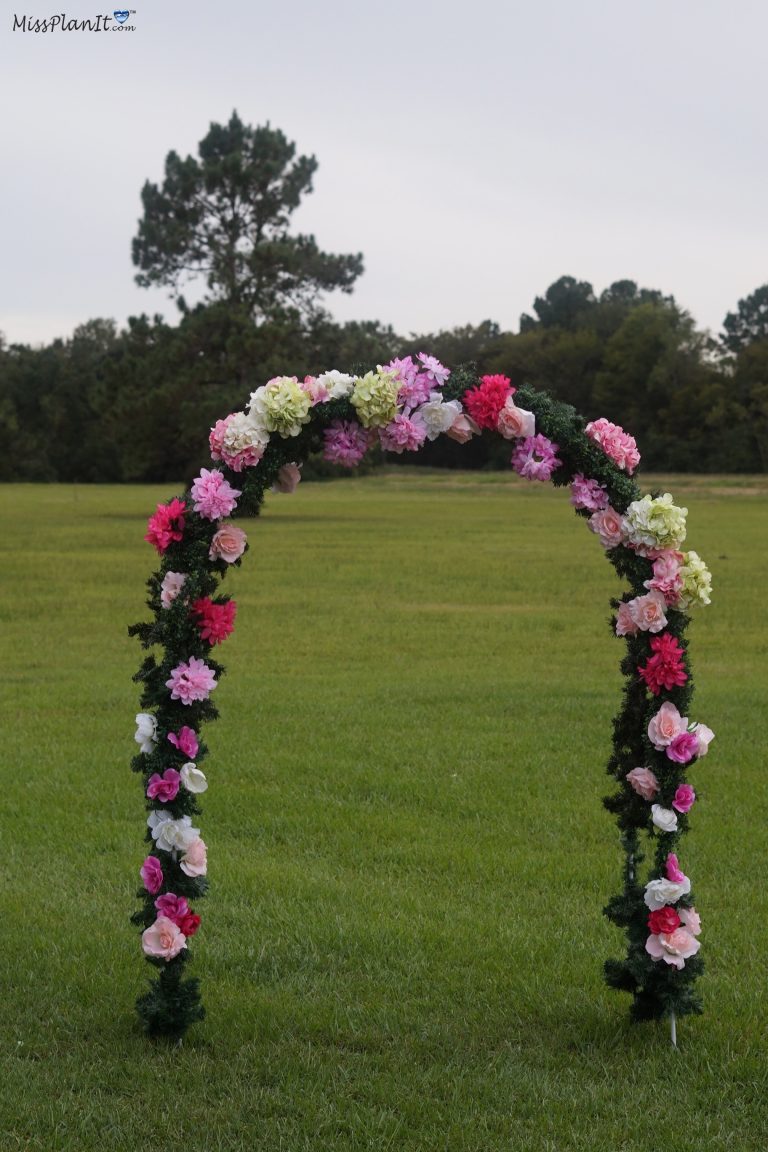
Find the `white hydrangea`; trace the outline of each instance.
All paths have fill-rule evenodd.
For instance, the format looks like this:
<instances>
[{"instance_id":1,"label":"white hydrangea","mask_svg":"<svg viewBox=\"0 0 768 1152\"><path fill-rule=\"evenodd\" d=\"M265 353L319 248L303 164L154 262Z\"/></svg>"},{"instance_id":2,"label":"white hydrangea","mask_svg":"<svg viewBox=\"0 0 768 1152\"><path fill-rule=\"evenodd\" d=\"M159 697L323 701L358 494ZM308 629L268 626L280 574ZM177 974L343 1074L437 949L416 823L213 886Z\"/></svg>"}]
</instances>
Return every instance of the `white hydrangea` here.
<instances>
[{"instance_id":1,"label":"white hydrangea","mask_svg":"<svg viewBox=\"0 0 768 1152\"><path fill-rule=\"evenodd\" d=\"M711 604L711 574L706 565L695 551L689 551L685 556L684 563L679 570L683 583L679 598L678 607L685 612L698 605L705 606Z\"/></svg>"},{"instance_id":2,"label":"white hydrangea","mask_svg":"<svg viewBox=\"0 0 768 1152\"><path fill-rule=\"evenodd\" d=\"M297 436L310 419L311 397L300 385L296 377L276 377L251 394L249 404L249 417L254 427L267 432L276 432L284 438Z\"/></svg>"},{"instance_id":3,"label":"white hydrangea","mask_svg":"<svg viewBox=\"0 0 768 1152\"><path fill-rule=\"evenodd\" d=\"M337 399L346 397L351 394L354 384L354 377L350 375L342 373L336 370L332 370L318 376L315 384L319 387L324 387L327 391L330 399Z\"/></svg>"},{"instance_id":4,"label":"white hydrangea","mask_svg":"<svg viewBox=\"0 0 768 1152\"><path fill-rule=\"evenodd\" d=\"M686 536L686 523L687 509L676 506L670 493L665 493L660 497L643 496L642 500L631 502L624 516L628 541L640 555L664 549L678 549Z\"/></svg>"},{"instance_id":5,"label":"white hydrangea","mask_svg":"<svg viewBox=\"0 0 768 1152\"><path fill-rule=\"evenodd\" d=\"M253 419L249 413L237 412L229 416L226 422L226 428L222 439L223 445L232 457L248 448L261 449L269 442L269 434L266 428Z\"/></svg>"}]
</instances>

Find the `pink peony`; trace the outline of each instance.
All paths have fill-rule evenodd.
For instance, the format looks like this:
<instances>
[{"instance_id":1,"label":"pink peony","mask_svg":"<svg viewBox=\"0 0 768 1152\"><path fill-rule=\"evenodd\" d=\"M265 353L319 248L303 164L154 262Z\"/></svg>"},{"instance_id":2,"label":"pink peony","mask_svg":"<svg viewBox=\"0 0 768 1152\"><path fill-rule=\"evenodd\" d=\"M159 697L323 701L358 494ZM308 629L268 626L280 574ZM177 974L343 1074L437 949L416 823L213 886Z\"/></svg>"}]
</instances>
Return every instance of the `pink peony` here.
<instances>
[{"instance_id":1,"label":"pink peony","mask_svg":"<svg viewBox=\"0 0 768 1152\"><path fill-rule=\"evenodd\" d=\"M213 521L229 515L235 508L241 492L231 486L220 471L202 468L199 477L195 479L191 491L194 511L203 518Z\"/></svg>"},{"instance_id":2,"label":"pink peony","mask_svg":"<svg viewBox=\"0 0 768 1152\"><path fill-rule=\"evenodd\" d=\"M662 689L669 690L676 686L681 686L686 683L688 676L683 660L684 651L670 633L664 633L651 638L650 644L653 654L643 666L638 666L638 673L653 694L659 695Z\"/></svg>"},{"instance_id":3,"label":"pink peony","mask_svg":"<svg viewBox=\"0 0 768 1152\"><path fill-rule=\"evenodd\" d=\"M183 704L188 705L196 701L206 700L217 684L213 671L203 660L191 656L188 662L182 662L173 669L169 680L165 682L167 687L171 689L171 699L180 700Z\"/></svg>"},{"instance_id":4,"label":"pink peony","mask_svg":"<svg viewBox=\"0 0 768 1152\"><path fill-rule=\"evenodd\" d=\"M186 580L186 574L170 571L165 574L162 582L160 598L162 607L167 609L177 598Z\"/></svg>"},{"instance_id":5,"label":"pink peony","mask_svg":"<svg viewBox=\"0 0 768 1152\"><path fill-rule=\"evenodd\" d=\"M667 624L667 619L665 615L666 601L661 593L655 590L643 596L639 596L628 602L629 613L640 631L648 631L654 633L660 632Z\"/></svg>"},{"instance_id":6,"label":"pink peony","mask_svg":"<svg viewBox=\"0 0 768 1152\"><path fill-rule=\"evenodd\" d=\"M672 807L681 813L687 813L692 807L696 799L696 795L692 786L684 783L679 786L672 801Z\"/></svg>"},{"instance_id":7,"label":"pink peony","mask_svg":"<svg viewBox=\"0 0 768 1152\"><path fill-rule=\"evenodd\" d=\"M632 616L628 602L620 602L618 609L615 630L617 636L622 636L629 635L633 636L637 634L639 630Z\"/></svg>"},{"instance_id":8,"label":"pink peony","mask_svg":"<svg viewBox=\"0 0 768 1152\"><path fill-rule=\"evenodd\" d=\"M627 773L626 780L638 795L644 799L649 801L653 799L659 790L659 786L658 781L654 773L649 769L645 767L637 767Z\"/></svg>"},{"instance_id":9,"label":"pink peony","mask_svg":"<svg viewBox=\"0 0 768 1152\"><path fill-rule=\"evenodd\" d=\"M168 741L178 749L182 753L185 758L194 759L197 755L199 746L196 734L194 730L187 726L182 726L178 733L168 733Z\"/></svg>"},{"instance_id":10,"label":"pink peony","mask_svg":"<svg viewBox=\"0 0 768 1152\"><path fill-rule=\"evenodd\" d=\"M626 540L625 519L608 504L606 507L597 511L589 518L588 523L590 530L599 535L600 541L604 548L611 549L620 545Z\"/></svg>"},{"instance_id":11,"label":"pink peony","mask_svg":"<svg viewBox=\"0 0 768 1152\"><path fill-rule=\"evenodd\" d=\"M247 540L246 532L232 524L222 524L212 538L208 558L212 560L221 559L228 563L233 563L241 557L244 551Z\"/></svg>"},{"instance_id":12,"label":"pink peony","mask_svg":"<svg viewBox=\"0 0 768 1152\"><path fill-rule=\"evenodd\" d=\"M417 359L421 361L421 372L434 386L441 387L446 383L450 375L450 370L444 367L435 357L422 352L417 354Z\"/></svg>"},{"instance_id":13,"label":"pink peony","mask_svg":"<svg viewBox=\"0 0 768 1152\"><path fill-rule=\"evenodd\" d=\"M645 582L645 587L650 590L657 589L664 597L667 604L673 608L678 602L683 586L683 578L680 571L684 558L683 554L676 550L666 549L659 553L653 561L653 575L651 579Z\"/></svg>"},{"instance_id":14,"label":"pink peony","mask_svg":"<svg viewBox=\"0 0 768 1152\"><path fill-rule=\"evenodd\" d=\"M178 793L180 785L180 775L175 769L169 768L164 771L162 777L156 773L151 776L148 782L146 794L149 799L157 799L163 804L172 801Z\"/></svg>"},{"instance_id":15,"label":"pink peony","mask_svg":"<svg viewBox=\"0 0 768 1152\"><path fill-rule=\"evenodd\" d=\"M278 472L275 482L272 489L274 493L291 494L296 490L301 479L300 465L292 462L281 467Z\"/></svg>"},{"instance_id":16,"label":"pink peony","mask_svg":"<svg viewBox=\"0 0 768 1152\"><path fill-rule=\"evenodd\" d=\"M147 529L144 539L151 543L160 554L164 553L172 542L182 541L185 524L186 503L174 497L168 504L158 504L155 514L149 518Z\"/></svg>"},{"instance_id":17,"label":"pink peony","mask_svg":"<svg viewBox=\"0 0 768 1152\"><path fill-rule=\"evenodd\" d=\"M162 886L164 878L162 867L156 856L148 856L144 861L140 871L140 875L145 888L150 894L156 894Z\"/></svg>"},{"instance_id":18,"label":"pink peony","mask_svg":"<svg viewBox=\"0 0 768 1152\"><path fill-rule=\"evenodd\" d=\"M682 969L686 960L696 954L700 948L700 943L688 929L681 926L671 933L663 933L659 935L650 935L646 943L646 951L655 960L664 959L666 963L674 966L678 969Z\"/></svg>"},{"instance_id":19,"label":"pink peony","mask_svg":"<svg viewBox=\"0 0 768 1152\"><path fill-rule=\"evenodd\" d=\"M180 860L180 866L183 872L190 877L205 876L207 871L207 851L205 842L198 836L193 840Z\"/></svg>"},{"instance_id":20,"label":"pink peony","mask_svg":"<svg viewBox=\"0 0 768 1152\"><path fill-rule=\"evenodd\" d=\"M173 959L181 950L186 948L186 938L175 923L165 916L159 916L151 927L146 929L142 935L142 948L146 955L165 959L167 961Z\"/></svg>"},{"instance_id":21,"label":"pink peony","mask_svg":"<svg viewBox=\"0 0 768 1152\"><path fill-rule=\"evenodd\" d=\"M508 396L499 414L497 422L497 430L506 439L533 437L535 433L535 415L527 410L517 408L511 396Z\"/></svg>"},{"instance_id":22,"label":"pink peony","mask_svg":"<svg viewBox=\"0 0 768 1152\"><path fill-rule=\"evenodd\" d=\"M367 432L361 425L354 421L342 421L333 421L323 432L324 444L323 458L329 462L341 465L348 468L355 468L363 458L368 448L369 441Z\"/></svg>"},{"instance_id":23,"label":"pink peony","mask_svg":"<svg viewBox=\"0 0 768 1152\"><path fill-rule=\"evenodd\" d=\"M189 907L186 898L178 896L172 893L166 893L155 900L155 907L159 914L166 917L179 926L182 920L189 912Z\"/></svg>"},{"instance_id":24,"label":"pink peony","mask_svg":"<svg viewBox=\"0 0 768 1152\"><path fill-rule=\"evenodd\" d=\"M677 763L684 764L688 763L698 755L699 744L696 735L692 732L684 731L675 736L666 747L666 754L669 759Z\"/></svg>"},{"instance_id":25,"label":"pink peony","mask_svg":"<svg viewBox=\"0 0 768 1152\"><path fill-rule=\"evenodd\" d=\"M531 437L527 437L517 445L511 459L513 469L521 476L531 480L546 481L550 480L553 472L563 463L556 455L559 446L541 434Z\"/></svg>"},{"instance_id":26,"label":"pink peony","mask_svg":"<svg viewBox=\"0 0 768 1152\"><path fill-rule=\"evenodd\" d=\"M213 645L219 644L231 634L234 629L234 622L236 614L236 602L232 600L219 604L212 602L210 598L206 597L194 601L189 608L199 630L201 639Z\"/></svg>"},{"instance_id":27,"label":"pink peony","mask_svg":"<svg viewBox=\"0 0 768 1152\"><path fill-rule=\"evenodd\" d=\"M585 429L586 434L591 440L599 445L605 453L619 468L624 470L631 475L641 460L635 440L632 436L624 432L621 427L612 423L603 417L598 420L588 423Z\"/></svg>"},{"instance_id":28,"label":"pink peony","mask_svg":"<svg viewBox=\"0 0 768 1152\"><path fill-rule=\"evenodd\" d=\"M571 493L570 502L577 509L595 512L608 508L609 500L604 485L579 473L574 476L571 483Z\"/></svg>"},{"instance_id":29,"label":"pink peony","mask_svg":"<svg viewBox=\"0 0 768 1152\"><path fill-rule=\"evenodd\" d=\"M384 450L399 454L405 451L417 451L423 444L426 437L426 427L422 424L416 423L402 413L398 413L393 420L379 431L380 442Z\"/></svg>"},{"instance_id":30,"label":"pink peony","mask_svg":"<svg viewBox=\"0 0 768 1152\"><path fill-rule=\"evenodd\" d=\"M679 710L669 701L663 703L648 725L648 736L656 751L662 751L678 736L687 732L688 721L686 717L681 717Z\"/></svg>"},{"instance_id":31,"label":"pink peony","mask_svg":"<svg viewBox=\"0 0 768 1152\"><path fill-rule=\"evenodd\" d=\"M688 879L679 867L678 859L675 853L669 853L666 859L665 868L666 878L673 883L682 884Z\"/></svg>"},{"instance_id":32,"label":"pink peony","mask_svg":"<svg viewBox=\"0 0 768 1152\"><path fill-rule=\"evenodd\" d=\"M690 933L695 936L699 935L701 931L701 919L695 908L680 908L679 913L681 922Z\"/></svg>"},{"instance_id":33,"label":"pink peony","mask_svg":"<svg viewBox=\"0 0 768 1152\"><path fill-rule=\"evenodd\" d=\"M466 391L463 396L462 401L466 410L479 427L496 431L499 415L508 397L514 393L515 389L511 387L510 380L504 375L487 375L482 377L479 385Z\"/></svg>"},{"instance_id":34,"label":"pink peony","mask_svg":"<svg viewBox=\"0 0 768 1152\"><path fill-rule=\"evenodd\" d=\"M480 430L476 423L470 418L463 414L459 414L454 420L446 434L450 438L457 442L462 444L467 442L475 435L479 434Z\"/></svg>"}]
</instances>

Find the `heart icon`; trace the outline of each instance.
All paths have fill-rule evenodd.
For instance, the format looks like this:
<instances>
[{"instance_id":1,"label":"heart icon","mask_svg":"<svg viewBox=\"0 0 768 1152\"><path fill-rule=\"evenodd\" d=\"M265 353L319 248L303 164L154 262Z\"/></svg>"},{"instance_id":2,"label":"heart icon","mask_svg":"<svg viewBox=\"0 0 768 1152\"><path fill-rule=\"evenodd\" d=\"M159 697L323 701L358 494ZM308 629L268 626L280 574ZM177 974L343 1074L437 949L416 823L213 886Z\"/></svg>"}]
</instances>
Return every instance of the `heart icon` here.
<instances>
[{"instance_id":1,"label":"heart icon","mask_svg":"<svg viewBox=\"0 0 768 1152\"><path fill-rule=\"evenodd\" d=\"M116 20L122 25L128 18L131 13L127 10L115 10L113 14Z\"/></svg>"}]
</instances>

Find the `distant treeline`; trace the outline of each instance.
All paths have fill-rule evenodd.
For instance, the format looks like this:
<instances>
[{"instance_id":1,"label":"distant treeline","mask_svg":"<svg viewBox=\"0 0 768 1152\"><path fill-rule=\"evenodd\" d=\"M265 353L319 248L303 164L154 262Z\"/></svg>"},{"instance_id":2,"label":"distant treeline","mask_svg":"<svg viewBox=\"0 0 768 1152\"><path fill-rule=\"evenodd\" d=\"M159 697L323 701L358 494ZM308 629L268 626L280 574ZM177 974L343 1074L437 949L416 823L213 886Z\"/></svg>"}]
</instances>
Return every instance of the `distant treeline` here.
<instances>
[{"instance_id":1,"label":"distant treeline","mask_svg":"<svg viewBox=\"0 0 768 1152\"><path fill-rule=\"evenodd\" d=\"M385 363L393 357L426 350L450 366L474 361L480 373L505 373L514 384L529 383L572 405L587 418L605 416L635 435L647 470L714 472L759 472L768 468L768 286L759 289L726 317L720 339L702 334L673 298L624 280L597 295L587 282L564 276L533 302L533 314L521 316L518 332L504 331L494 322L404 337L375 321L337 324L323 311L305 317L292 309L259 322L248 309L221 302L184 310L178 325L142 315L120 332L113 320L94 319L77 328L72 337L40 348L0 343L0 480L91 482L162 482L184 480L209 460L206 431L219 418L244 407L252 390L273 376L317 374L332 367L349 372ZM416 455L396 458L399 462L449 467L490 468L508 466L509 443L482 438L461 447L443 437Z\"/></svg>"}]
</instances>

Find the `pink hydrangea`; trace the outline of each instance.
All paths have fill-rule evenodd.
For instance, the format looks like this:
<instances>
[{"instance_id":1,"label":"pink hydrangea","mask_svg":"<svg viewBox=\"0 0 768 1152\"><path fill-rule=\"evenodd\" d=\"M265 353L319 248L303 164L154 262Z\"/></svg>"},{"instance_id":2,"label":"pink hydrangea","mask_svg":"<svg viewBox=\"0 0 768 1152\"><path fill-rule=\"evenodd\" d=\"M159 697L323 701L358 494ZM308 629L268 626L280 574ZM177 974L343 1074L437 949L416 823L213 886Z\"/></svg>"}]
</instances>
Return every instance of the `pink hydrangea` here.
<instances>
[{"instance_id":1,"label":"pink hydrangea","mask_svg":"<svg viewBox=\"0 0 768 1152\"><path fill-rule=\"evenodd\" d=\"M148 798L158 800L164 804L173 800L178 793L181 779L180 774L174 769L170 768L165 770L162 776L156 773L151 776L148 782L146 793Z\"/></svg>"},{"instance_id":2,"label":"pink hydrangea","mask_svg":"<svg viewBox=\"0 0 768 1152\"><path fill-rule=\"evenodd\" d=\"M638 666L638 672L650 691L658 696L663 689L669 690L686 683L688 676L684 663L684 651L673 635L667 633L652 637L650 644L653 653L642 666Z\"/></svg>"},{"instance_id":3,"label":"pink hydrangea","mask_svg":"<svg viewBox=\"0 0 768 1152\"><path fill-rule=\"evenodd\" d=\"M384 450L399 454L405 451L416 451L423 445L427 431L424 424L415 422L402 413L398 413L393 420L379 431L380 442Z\"/></svg>"},{"instance_id":4,"label":"pink hydrangea","mask_svg":"<svg viewBox=\"0 0 768 1152\"><path fill-rule=\"evenodd\" d=\"M323 458L328 462L341 465L348 468L355 468L363 458L368 448L368 433L361 425L354 421L344 421L338 420L331 423L329 427L324 430L324 445Z\"/></svg>"},{"instance_id":5,"label":"pink hydrangea","mask_svg":"<svg viewBox=\"0 0 768 1152\"><path fill-rule=\"evenodd\" d=\"M546 481L550 480L552 473L563 463L556 455L559 445L549 440L546 436L539 434L533 437L527 437L519 443L512 455L511 461L513 469L521 476L531 480Z\"/></svg>"},{"instance_id":6,"label":"pink hydrangea","mask_svg":"<svg viewBox=\"0 0 768 1152\"><path fill-rule=\"evenodd\" d=\"M571 493L570 502L576 509L597 512L607 508L609 503L609 498L604 486L594 479L585 477L582 473L574 475L571 484Z\"/></svg>"},{"instance_id":7,"label":"pink hydrangea","mask_svg":"<svg viewBox=\"0 0 768 1152\"><path fill-rule=\"evenodd\" d=\"M148 856L144 861L140 870L140 875L145 888L152 895L156 894L162 886L164 878L163 874L163 870L159 860L154 856Z\"/></svg>"},{"instance_id":8,"label":"pink hydrangea","mask_svg":"<svg viewBox=\"0 0 768 1152\"><path fill-rule=\"evenodd\" d=\"M609 458L621 469L631 475L641 460L635 440L619 426L612 423L603 417L587 424L585 430L586 434L593 442L597 443Z\"/></svg>"},{"instance_id":9,"label":"pink hydrangea","mask_svg":"<svg viewBox=\"0 0 768 1152\"><path fill-rule=\"evenodd\" d=\"M188 706L194 702L206 700L217 684L213 671L203 660L195 657L190 657L189 661L180 663L172 670L170 678L165 684L171 691L171 699L178 700Z\"/></svg>"},{"instance_id":10,"label":"pink hydrangea","mask_svg":"<svg viewBox=\"0 0 768 1152\"><path fill-rule=\"evenodd\" d=\"M683 587L683 577L681 573L681 566L684 560L683 554L676 550L666 549L659 553L653 561L653 575L651 579L643 583L648 590L658 590L665 598L667 605L674 606L678 603Z\"/></svg>"},{"instance_id":11,"label":"pink hydrangea","mask_svg":"<svg viewBox=\"0 0 768 1152\"><path fill-rule=\"evenodd\" d=\"M199 747L197 736L194 730L187 726L182 726L177 733L168 733L167 739L174 746L188 759L194 759L197 755Z\"/></svg>"},{"instance_id":12,"label":"pink hydrangea","mask_svg":"<svg viewBox=\"0 0 768 1152\"><path fill-rule=\"evenodd\" d=\"M193 483L191 493L193 500L193 508L201 517L212 521L230 515L237 504L237 498L241 495L241 491L232 487L219 470L209 470L202 467L200 475Z\"/></svg>"},{"instance_id":13,"label":"pink hydrangea","mask_svg":"<svg viewBox=\"0 0 768 1152\"><path fill-rule=\"evenodd\" d=\"M211 458L215 461L223 461L234 471L240 473L245 467L252 467L259 463L264 453L265 445L259 438L259 434L255 427L251 426L243 412L229 414L224 420L218 420L210 432L209 439Z\"/></svg>"},{"instance_id":14,"label":"pink hydrangea","mask_svg":"<svg viewBox=\"0 0 768 1152\"><path fill-rule=\"evenodd\" d=\"M154 514L148 520L147 531L144 538L155 547L159 554L163 554L172 542L178 542L182 540L184 531L186 506L185 501L174 498L167 504L159 503Z\"/></svg>"}]
</instances>

